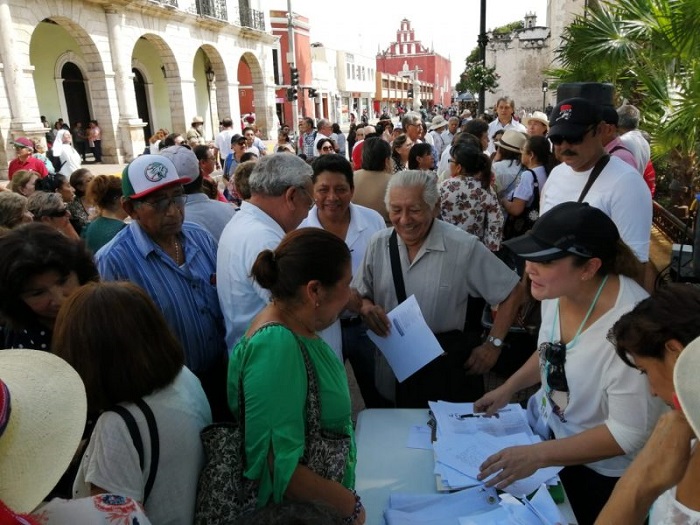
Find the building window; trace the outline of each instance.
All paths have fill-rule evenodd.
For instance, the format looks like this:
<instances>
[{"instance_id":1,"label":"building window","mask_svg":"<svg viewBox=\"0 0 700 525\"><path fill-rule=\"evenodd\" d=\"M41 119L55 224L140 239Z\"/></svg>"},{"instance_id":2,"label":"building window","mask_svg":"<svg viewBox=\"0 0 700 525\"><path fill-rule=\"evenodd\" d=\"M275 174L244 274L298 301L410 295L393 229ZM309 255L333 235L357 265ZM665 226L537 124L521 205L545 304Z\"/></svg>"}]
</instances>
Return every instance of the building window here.
<instances>
[{"instance_id":1,"label":"building window","mask_svg":"<svg viewBox=\"0 0 700 525\"><path fill-rule=\"evenodd\" d=\"M272 52L273 65L274 75L274 80L276 85L282 85L281 78L281 73L279 61L279 49L273 49Z\"/></svg>"}]
</instances>

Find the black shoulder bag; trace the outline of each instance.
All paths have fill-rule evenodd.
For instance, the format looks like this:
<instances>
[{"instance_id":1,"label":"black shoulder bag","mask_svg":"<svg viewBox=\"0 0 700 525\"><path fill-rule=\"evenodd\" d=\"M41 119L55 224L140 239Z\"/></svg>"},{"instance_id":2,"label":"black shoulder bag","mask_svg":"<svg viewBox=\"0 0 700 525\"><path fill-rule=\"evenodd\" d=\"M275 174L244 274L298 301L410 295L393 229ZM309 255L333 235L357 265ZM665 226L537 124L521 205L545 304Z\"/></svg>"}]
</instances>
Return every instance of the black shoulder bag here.
<instances>
[{"instance_id":1,"label":"black shoulder bag","mask_svg":"<svg viewBox=\"0 0 700 525\"><path fill-rule=\"evenodd\" d=\"M596 163L588 178L588 179L577 201L579 203L583 202L583 201L590 189L601 173L607 164L610 158L609 154L604 154Z\"/></svg>"}]
</instances>

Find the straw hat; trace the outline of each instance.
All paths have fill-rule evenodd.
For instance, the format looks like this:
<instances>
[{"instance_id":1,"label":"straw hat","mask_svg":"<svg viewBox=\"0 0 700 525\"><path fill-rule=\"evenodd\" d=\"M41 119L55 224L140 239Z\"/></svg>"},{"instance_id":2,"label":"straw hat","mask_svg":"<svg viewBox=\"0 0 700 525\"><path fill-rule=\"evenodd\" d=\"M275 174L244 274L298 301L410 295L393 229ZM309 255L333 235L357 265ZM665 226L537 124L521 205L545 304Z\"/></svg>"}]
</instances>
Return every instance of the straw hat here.
<instances>
[{"instance_id":1,"label":"straw hat","mask_svg":"<svg viewBox=\"0 0 700 525\"><path fill-rule=\"evenodd\" d=\"M436 130L448 126L448 122L441 115L437 115L432 119L432 123L430 127L429 126L429 130Z\"/></svg>"},{"instance_id":2,"label":"straw hat","mask_svg":"<svg viewBox=\"0 0 700 525\"><path fill-rule=\"evenodd\" d=\"M204 122L202 116L195 116L192 120L192 124L203 124Z\"/></svg>"},{"instance_id":3,"label":"straw hat","mask_svg":"<svg viewBox=\"0 0 700 525\"><path fill-rule=\"evenodd\" d=\"M84 431L87 413L86 393L81 378L75 370L59 357L44 351L22 349L18 350L0 350L0 499L14 511L24 513L33 511L54 487L68 467L78 447Z\"/></svg>"},{"instance_id":4,"label":"straw hat","mask_svg":"<svg viewBox=\"0 0 700 525\"><path fill-rule=\"evenodd\" d=\"M495 144L499 147L514 152L521 153L524 146L527 140L527 135L521 132L513 130L506 130L501 137Z\"/></svg>"},{"instance_id":5,"label":"straw hat","mask_svg":"<svg viewBox=\"0 0 700 525\"><path fill-rule=\"evenodd\" d=\"M546 114L540 111L534 111L532 115L523 119L523 125L527 126L531 120L536 121L542 123L549 131L549 120Z\"/></svg>"},{"instance_id":6,"label":"straw hat","mask_svg":"<svg viewBox=\"0 0 700 525\"><path fill-rule=\"evenodd\" d=\"M676 362L674 370L674 384L675 392L682 410L693 431L696 436L700 436L700 383L697 378L700 373L700 338L697 338L686 346L680 354Z\"/></svg>"}]
</instances>

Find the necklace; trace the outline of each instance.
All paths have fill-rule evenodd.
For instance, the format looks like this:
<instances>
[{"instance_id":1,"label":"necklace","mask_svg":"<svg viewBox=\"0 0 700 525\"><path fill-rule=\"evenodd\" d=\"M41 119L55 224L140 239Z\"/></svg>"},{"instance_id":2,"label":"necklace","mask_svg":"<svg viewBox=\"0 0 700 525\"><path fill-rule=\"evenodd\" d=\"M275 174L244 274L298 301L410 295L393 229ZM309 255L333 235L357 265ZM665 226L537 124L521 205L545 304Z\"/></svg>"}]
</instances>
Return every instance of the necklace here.
<instances>
[{"instance_id":1,"label":"necklace","mask_svg":"<svg viewBox=\"0 0 700 525\"><path fill-rule=\"evenodd\" d=\"M179 242L176 238L173 242L175 250L175 261L178 266L182 264L181 259L181 255L180 244Z\"/></svg>"}]
</instances>

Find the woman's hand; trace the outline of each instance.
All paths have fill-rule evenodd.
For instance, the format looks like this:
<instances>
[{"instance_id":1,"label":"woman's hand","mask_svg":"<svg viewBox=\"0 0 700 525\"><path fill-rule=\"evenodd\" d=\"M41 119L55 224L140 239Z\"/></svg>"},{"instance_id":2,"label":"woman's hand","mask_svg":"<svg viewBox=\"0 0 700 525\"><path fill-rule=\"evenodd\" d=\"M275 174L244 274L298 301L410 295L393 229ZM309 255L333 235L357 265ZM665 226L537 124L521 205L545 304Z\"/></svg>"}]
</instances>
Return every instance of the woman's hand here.
<instances>
[{"instance_id":1,"label":"woman's hand","mask_svg":"<svg viewBox=\"0 0 700 525\"><path fill-rule=\"evenodd\" d=\"M480 467L480 473L477 478L481 481L498 472L496 476L486 482L486 486L490 487L494 486L499 489L503 489L517 480L530 476L542 466L539 456L536 452L536 445L526 445L506 448L488 458Z\"/></svg>"},{"instance_id":2,"label":"woman's hand","mask_svg":"<svg viewBox=\"0 0 700 525\"><path fill-rule=\"evenodd\" d=\"M474 412L484 412L488 416L492 416L500 409L507 405L512 396L512 393L505 385L505 384L487 393L473 404Z\"/></svg>"}]
</instances>

